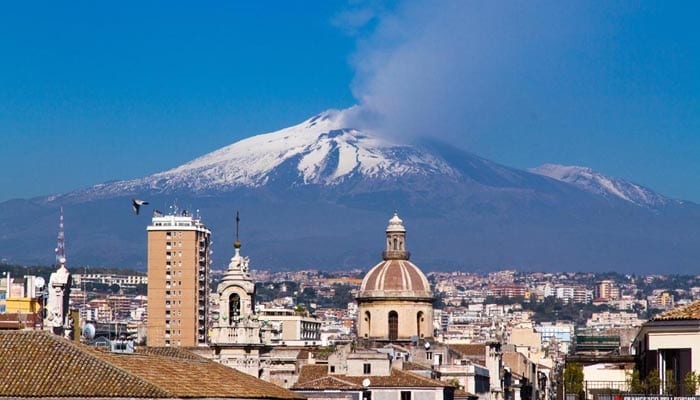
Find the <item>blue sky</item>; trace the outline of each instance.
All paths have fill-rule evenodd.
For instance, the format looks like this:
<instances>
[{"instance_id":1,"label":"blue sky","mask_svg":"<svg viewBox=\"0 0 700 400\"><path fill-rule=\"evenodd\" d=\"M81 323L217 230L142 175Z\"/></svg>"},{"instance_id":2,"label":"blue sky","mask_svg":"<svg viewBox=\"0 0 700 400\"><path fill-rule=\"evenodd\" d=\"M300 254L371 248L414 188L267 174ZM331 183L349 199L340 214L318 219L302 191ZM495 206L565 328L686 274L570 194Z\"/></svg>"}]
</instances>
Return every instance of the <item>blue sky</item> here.
<instances>
[{"instance_id":1,"label":"blue sky","mask_svg":"<svg viewBox=\"0 0 700 400\"><path fill-rule=\"evenodd\" d=\"M452 1L365 2L359 1L257 2L128 2L4 3L0 5L0 190L0 201L74 190L108 180L134 178L167 169L247 136L283 128L330 108L343 108L358 104L372 117L368 122L396 137L435 136L502 164L525 168L548 162L583 165L640 183L673 197L700 201L700 32L695 22L700 6L693 2L486 2Z\"/></svg>"}]
</instances>

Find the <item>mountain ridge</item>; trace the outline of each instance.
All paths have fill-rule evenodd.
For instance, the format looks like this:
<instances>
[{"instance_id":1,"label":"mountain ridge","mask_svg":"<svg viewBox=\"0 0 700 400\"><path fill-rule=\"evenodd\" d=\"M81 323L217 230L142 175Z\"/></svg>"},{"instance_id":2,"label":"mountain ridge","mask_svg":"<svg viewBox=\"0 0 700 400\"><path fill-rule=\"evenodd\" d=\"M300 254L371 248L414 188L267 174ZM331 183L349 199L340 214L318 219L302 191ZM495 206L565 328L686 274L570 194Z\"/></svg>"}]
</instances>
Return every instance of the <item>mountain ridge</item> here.
<instances>
[{"instance_id":1,"label":"mountain ridge","mask_svg":"<svg viewBox=\"0 0 700 400\"><path fill-rule=\"evenodd\" d=\"M700 254L700 241L696 227L700 220L700 208L695 203L670 200L646 208L573 180L569 182L539 173L505 166L439 141L425 140L407 146L348 126L342 111L327 111L288 128L244 139L171 169L136 179L107 182L71 192L0 204L0 256L24 262L50 262L55 241L58 207L65 206L68 255L75 263L145 267L145 226L150 222L147 215L134 216L129 205L131 196L148 199L152 207L167 211L174 201L182 208L201 210L205 223L213 230L217 242L233 237L233 216L237 208L250 224L243 227L242 238L255 265L273 268L367 268L375 263L383 247L383 227L392 210L398 209L409 230L408 248L426 270L458 267L477 270L509 267L545 270L692 270ZM214 262L225 265L232 249L215 249Z\"/></svg>"},{"instance_id":2,"label":"mountain ridge","mask_svg":"<svg viewBox=\"0 0 700 400\"><path fill-rule=\"evenodd\" d=\"M577 166L569 166L554 164L544 164L538 167L528 169L528 171L555 179L559 181L566 182L590 192L602 195L615 197L637 205L651 208L668 205L669 203L684 204L683 200L672 199L641 185L617 177L613 177L604 174L589 167Z\"/></svg>"}]
</instances>

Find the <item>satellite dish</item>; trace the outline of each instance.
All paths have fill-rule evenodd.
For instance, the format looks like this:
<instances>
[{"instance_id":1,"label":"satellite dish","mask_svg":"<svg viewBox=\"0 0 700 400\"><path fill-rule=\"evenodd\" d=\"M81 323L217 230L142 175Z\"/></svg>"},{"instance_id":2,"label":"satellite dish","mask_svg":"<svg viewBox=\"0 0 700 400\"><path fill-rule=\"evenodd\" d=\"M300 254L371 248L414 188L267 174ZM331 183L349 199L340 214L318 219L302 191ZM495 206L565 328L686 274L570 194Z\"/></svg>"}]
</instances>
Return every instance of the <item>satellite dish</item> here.
<instances>
[{"instance_id":1,"label":"satellite dish","mask_svg":"<svg viewBox=\"0 0 700 400\"><path fill-rule=\"evenodd\" d=\"M87 339L92 340L95 336L96 331L95 328L94 324L90 323L86 323L83 325L82 332L82 336Z\"/></svg>"},{"instance_id":2,"label":"satellite dish","mask_svg":"<svg viewBox=\"0 0 700 400\"><path fill-rule=\"evenodd\" d=\"M368 388L370 386L371 382L369 378L364 378L362 382L362 386L365 388Z\"/></svg>"},{"instance_id":3,"label":"satellite dish","mask_svg":"<svg viewBox=\"0 0 700 400\"><path fill-rule=\"evenodd\" d=\"M40 276L35 278L35 287L38 289L43 288L45 284L45 281L43 277Z\"/></svg>"},{"instance_id":4,"label":"satellite dish","mask_svg":"<svg viewBox=\"0 0 700 400\"><path fill-rule=\"evenodd\" d=\"M424 344L424 346L426 350L430 349L431 346L429 342L426 341Z\"/></svg>"}]
</instances>

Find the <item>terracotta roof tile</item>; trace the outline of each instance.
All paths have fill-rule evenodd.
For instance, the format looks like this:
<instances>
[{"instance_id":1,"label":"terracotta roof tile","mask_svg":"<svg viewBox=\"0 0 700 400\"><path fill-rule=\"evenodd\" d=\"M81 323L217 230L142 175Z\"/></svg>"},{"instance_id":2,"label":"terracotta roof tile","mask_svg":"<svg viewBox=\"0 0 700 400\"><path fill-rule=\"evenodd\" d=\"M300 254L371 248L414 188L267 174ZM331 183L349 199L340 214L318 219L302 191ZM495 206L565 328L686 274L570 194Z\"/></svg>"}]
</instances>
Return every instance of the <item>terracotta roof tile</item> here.
<instances>
[{"instance_id":1,"label":"terracotta roof tile","mask_svg":"<svg viewBox=\"0 0 700 400\"><path fill-rule=\"evenodd\" d=\"M459 353L464 356L476 356L486 358L486 344L450 344L449 348Z\"/></svg>"},{"instance_id":2,"label":"terracotta roof tile","mask_svg":"<svg viewBox=\"0 0 700 400\"><path fill-rule=\"evenodd\" d=\"M700 320L700 300L698 300L686 305L672 309L655 316L652 320Z\"/></svg>"},{"instance_id":3,"label":"terracotta roof tile","mask_svg":"<svg viewBox=\"0 0 700 400\"><path fill-rule=\"evenodd\" d=\"M0 397L143 397L157 398L190 397L242 398L303 399L299 395L220 364L210 361L179 349L148 348L133 354L122 354L105 352L91 347L74 343L46 332L0 332L0 377Z\"/></svg>"},{"instance_id":4,"label":"terracotta roof tile","mask_svg":"<svg viewBox=\"0 0 700 400\"><path fill-rule=\"evenodd\" d=\"M336 374L329 374L327 365L307 365L302 368L297 381L293 388L295 390L310 390L339 389L336 385L339 380L347 384L352 384L356 385L347 389L362 388L362 381L368 377L371 382L371 387L381 388L418 387L448 387L448 384L413 373L392 368L389 376L364 375L358 376L351 376ZM335 378L335 381L324 379L329 377Z\"/></svg>"},{"instance_id":5,"label":"terracotta roof tile","mask_svg":"<svg viewBox=\"0 0 700 400\"><path fill-rule=\"evenodd\" d=\"M169 397L169 393L157 386L104 361L99 356L83 350L80 346L45 332L8 331L0 333L0 377L0 396L43 397L47 396L58 397L113 397L117 396L134 397Z\"/></svg>"},{"instance_id":6,"label":"terracotta roof tile","mask_svg":"<svg viewBox=\"0 0 700 400\"><path fill-rule=\"evenodd\" d=\"M413 362L412 362L407 361L403 362L403 370L409 371L412 370L431 370L431 368L427 366L423 365Z\"/></svg>"}]
</instances>

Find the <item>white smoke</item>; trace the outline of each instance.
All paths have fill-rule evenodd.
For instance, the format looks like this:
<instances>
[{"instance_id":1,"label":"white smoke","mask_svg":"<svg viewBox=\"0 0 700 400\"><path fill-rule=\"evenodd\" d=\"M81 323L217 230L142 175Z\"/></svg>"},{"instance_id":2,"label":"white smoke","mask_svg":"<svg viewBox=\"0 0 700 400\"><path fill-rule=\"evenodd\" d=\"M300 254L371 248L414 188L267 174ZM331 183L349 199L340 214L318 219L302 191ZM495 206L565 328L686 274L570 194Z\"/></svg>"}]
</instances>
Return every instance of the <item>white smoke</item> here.
<instances>
[{"instance_id":1,"label":"white smoke","mask_svg":"<svg viewBox=\"0 0 700 400\"><path fill-rule=\"evenodd\" d=\"M521 121L532 121L545 109L546 93L566 89L563 57L580 26L578 10L567 2L553 3L546 5L511 1L507 2L435 1L417 0L399 4L393 11L362 3L342 13L336 22L358 38L358 48L351 61L357 73L351 89L360 106L353 113L355 126L374 129L388 135L414 137L433 136L468 144L471 137L506 129Z\"/></svg>"}]
</instances>

